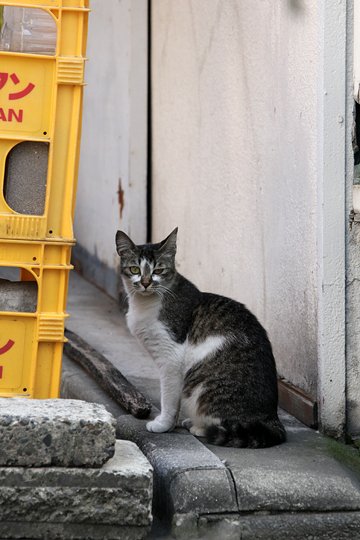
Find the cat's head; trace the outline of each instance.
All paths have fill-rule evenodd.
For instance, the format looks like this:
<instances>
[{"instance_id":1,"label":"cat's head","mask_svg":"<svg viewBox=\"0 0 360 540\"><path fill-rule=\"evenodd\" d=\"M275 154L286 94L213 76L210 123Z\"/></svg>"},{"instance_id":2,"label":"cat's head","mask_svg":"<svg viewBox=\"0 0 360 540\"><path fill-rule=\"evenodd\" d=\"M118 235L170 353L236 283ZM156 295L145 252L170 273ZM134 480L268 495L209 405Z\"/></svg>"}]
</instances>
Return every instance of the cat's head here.
<instances>
[{"instance_id":1,"label":"cat's head","mask_svg":"<svg viewBox=\"0 0 360 540\"><path fill-rule=\"evenodd\" d=\"M135 245L133 241L122 231L117 231L116 238L116 245L117 251L120 257L120 266L122 279L129 295L139 293L146 296L156 293L161 296L167 293L176 272L175 267L176 242L177 236L177 228L171 232L169 236L162 241L155 244Z\"/></svg>"}]
</instances>

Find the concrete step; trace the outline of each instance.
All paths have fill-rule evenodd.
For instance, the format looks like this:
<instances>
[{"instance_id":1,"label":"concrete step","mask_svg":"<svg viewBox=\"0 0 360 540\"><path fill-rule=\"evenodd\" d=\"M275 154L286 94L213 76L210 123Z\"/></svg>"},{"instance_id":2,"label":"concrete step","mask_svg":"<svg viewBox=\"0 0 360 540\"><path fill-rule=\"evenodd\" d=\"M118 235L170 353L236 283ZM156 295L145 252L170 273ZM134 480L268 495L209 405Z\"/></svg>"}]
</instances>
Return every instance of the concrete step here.
<instances>
[{"instance_id":1,"label":"concrete step","mask_svg":"<svg viewBox=\"0 0 360 540\"><path fill-rule=\"evenodd\" d=\"M41 400L22 398L0 398L0 466L9 466L36 467L53 465L67 467L100 467L114 454L115 444L115 418L101 405L78 400L45 399Z\"/></svg>"},{"instance_id":2,"label":"concrete step","mask_svg":"<svg viewBox=\"0 0 360 540\"><path fill-rule=\"evenodd\" d=\"M152 469L148 461L134 443L127 441L116 441L114 456L100 468L75 468L53 467L32 468L12 467L0 467L0 538L5 539L43 539L52 540L99 539L104 540L111 539L140 540L146 537L150 529L152 520Z\"/></svg>"},{"instance_id":3,"label":"concrete step","mask_svg":"<svg viewBox=\"0 0 360 540\"><path fill-rule=\"evenodd\" d=\"M179 427L170 434L154 434L147 431L143 422L128 415L118 417L118 436L135 441L153 466L156 479L154 495L154 510L163 518L171 522L171 529L176 538L186 540L190 538L221 538L275 540L299 539L360 538L360 489L359 476L334 457L330 440L304 426L284 412L281 418L287 430L288 440L285 444L265 449L240 449L206 445Z\"/></svg>"}]
</instances>

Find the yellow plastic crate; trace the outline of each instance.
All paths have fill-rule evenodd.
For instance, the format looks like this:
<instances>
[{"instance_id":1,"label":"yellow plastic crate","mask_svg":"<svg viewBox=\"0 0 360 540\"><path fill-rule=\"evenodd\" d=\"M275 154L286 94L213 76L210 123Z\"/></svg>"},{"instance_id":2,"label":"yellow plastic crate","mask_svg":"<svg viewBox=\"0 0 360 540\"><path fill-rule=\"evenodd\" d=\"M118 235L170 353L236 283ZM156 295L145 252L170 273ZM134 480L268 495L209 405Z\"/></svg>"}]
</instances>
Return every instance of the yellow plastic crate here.
<instances>
[{"instance_id":1,"label":"yellow plastic crate","mask_svg":"<svg viewBox=\"0 0 360 540\"><path fill-rule=\"evenodd\" d=\"M42 9L54 23L56 30L56 44L54 54L38 54L22 52L0 51L0 178L4 179L7 156L17 144L26 141L49 143L49 156L44 215L22 215L10 208L3 196L4 189L3 180L0 199L0 237L5 238L47 239L68 240L73 238L73 217L76 189L81 122L82 97L84 81L85 48L88 13L88 2L84 0L37 0L23 1L0 1L0 6L23 8Z\"/></svg>"},{"instance_id":2,"label":"yellow plastic crate","mask_svg":"<svg viewBox=\"0 0 360 540\"><path fill-rule=\"evenodd\" d=\"M10 17L10 8L16 8L15 17L21 13L21 24L34 14L49 21L50 48L44 52L34 39L30 46L21 35L18 43L16 31L12 32L9 49L0 52L0 267L20 269L19 287L31 280L36 290L36 305L32 311L0 311L0 397L21 396L39 398L57 397L59 393L66 301L70 266L71 247L74 243L73 234L73 219L76 190L81 122L82 100L88 13L88 0L36 0L0 1L0 9L8 10L1 14ZM48 152L46 183L42 212L22 213L13 209L5 196L5 183L10 153L16 146L25 142L45 144Z\"/></svg>"},{"instance_id":3,"label":"yellow plastic crate","mask_svg":"<svg viewBox=\"0 0 360 540\"><path fill-rule=\"evenodd\" d=\"M58 396L59 392L62 351L64 339L64 322L67 315L65 311L69 272L71 268L70 259L72 243L29 242L0 240L0 266L4 266L19 269L21 273L21 279L17 284L20 288L24 282L31 281L36 284L36 301L32 312L0 311L0 397L18 396L42 398Z\"/></svg>"}]
</instances>

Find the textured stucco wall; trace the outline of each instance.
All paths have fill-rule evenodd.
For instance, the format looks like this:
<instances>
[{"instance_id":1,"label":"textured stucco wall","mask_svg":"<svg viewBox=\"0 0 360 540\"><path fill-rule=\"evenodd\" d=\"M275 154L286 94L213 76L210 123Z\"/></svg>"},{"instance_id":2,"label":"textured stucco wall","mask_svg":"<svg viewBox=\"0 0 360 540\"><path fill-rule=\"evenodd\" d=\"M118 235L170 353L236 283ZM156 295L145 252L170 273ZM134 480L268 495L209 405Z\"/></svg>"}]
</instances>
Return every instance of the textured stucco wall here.
<instances>
[{"instance_id":1,"label":"textured stucco wall","mask_svg":"<svg viewBox=\"0 0 360 540\"><path fill-rule=\"evenodd\" d=\"M83 126L75 223L75 233L78 243L74 250L74 258L81 266L85 275L113 295L117 296L118 265L119 261L115 248L115 232L120 227L144 241L146 237L147 116L147 0L122 0L92 0L89 22L86 74L87 85L84 96Z\"/></svg>"},{"instance_id":2,"label":"textured stucco wall","mask_svg":"<svg viewBox=\"0 0 360 540\"><path fill-rule=\"evenodd\" d=\"M346 377L347 387L347 424L348 432L353 436L360 438L360 222L355 222L347 227L347 268L346 291L346 310L347 314L346 339L347 363ZM347 105L348 121L351 126L353 119L354 102L353 97L359 102L360 68L360 3L355 0L349 4L353 9L349 9L348 24L348 80L353 92L348 92L348 101ZM351 136L348 136L347 147L347 215L349 215L353 207L353 197L354 159ZM356 122L360 121L357 117Z\"/></svg>"},{"instance_id":3,"label":"textured stucco wall","mask_svg":"<svg viewBox=\"0 0 360 540\"><path fill-rule=\"evenodd\" d=\"M360 297L360 262L359 258L360 240L360 223L355 223L348 235L348 262L347 285L347 392L347 423L348 431L352 436L360 437L360 337L359 333L360 325L360 311L359 307Z\"/></svg>"},{"instance_id":4,"label":"textured stucco wall","mask_svg":"<svg viewBox=\"0 0 360 540\"><path fill-rule=\"evenodd\" d=\"M272 341L280 374L316 398L317 362L317 225L316 216L317 194L317 72L319 60L317 2L290 0L275 2L271 0L203 0L189 1L155 0L152 4L153 157L153 240L163 238L174 226L179 225L178 269L203 289L228 295L245 303L265 325Z\"/></svg>"}]
</instances>

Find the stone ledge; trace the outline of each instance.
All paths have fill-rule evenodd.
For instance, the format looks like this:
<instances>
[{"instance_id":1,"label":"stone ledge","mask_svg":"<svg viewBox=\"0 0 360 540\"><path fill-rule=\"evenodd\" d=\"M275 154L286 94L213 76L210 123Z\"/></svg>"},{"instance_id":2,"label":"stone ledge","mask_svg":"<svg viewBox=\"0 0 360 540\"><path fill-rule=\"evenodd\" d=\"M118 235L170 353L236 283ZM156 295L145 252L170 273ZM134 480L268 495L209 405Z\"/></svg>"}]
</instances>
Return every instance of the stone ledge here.
<instances>
[{"instance_id":1,"label":"stone ledge","mask_svg":"<svg viewBox=\"0 0 360 540\"><path fill-rule=\"evenodd\" d=\"M41 400L22 398L0 398L0 466L40 467L53 465L66 467L75 466L97 467L102 465L114 454L115 436L115 419L102 405L76 400L69 400L57 399Z\"/></svg>"},{"instance_id":2,"label":"stone ledge","mask_svg":"<svg viewBox=\"0 0 360 540\"><path fill-rule=\"evenodd\" d=\"M333 457L329 449L330 440L304 426L295 420L282 413L282 419L287 431L287 443L262 450L238 449L220 447L216 449L217 455L226 462L231 471L236 487L240 512L268 512L272 514L287 512L309 512L313 513L332 512L345 512L360 511L360 483L358 474L345 466Z\"/></svg>"},{"instance_id":3,"label":"stone ledge","mask_svg":"<svg viewBox=\"0 0 360 540\"><path fill-rule=\"evenodd\" d=\"M139 526L135 527L112 525L96 525L84 523L79 524L55 523L48 524L37 522L38 523L21 522L17 523L13 522L1 522L1 540L5 539L30 540L90 540L143 540L148 537L149 527L145 527Z\"/></svg>"},{"instance_id":4,"label":"stone ledge","mask_svg":"<svg viewBox=\"0 0 360 540\"><path fill-rule=\"evenodd\" d=\"M193 513L181 514L175 514L173 518L173 529L177 540L217 540L221 538L228 540L279 540L358 540L360 536L360 512L337 512L335 513L289 513L270 515L254 513L250 515L232 514L209 514L199 516Z\"/></svg>"},{"instance_id":5,"label":"stone ledge","mask_svg":"<svg viewBox=\"0 0 360 540\"><path fill-rule=\"evenodd\" d=\"M233 480L227 468L216 456L186 430L178 429L171 433L156 434L147 432L145 422L129 416L120 416L117 423L117 432L119 437L131 440L137 444L150 462L154 469L154 508L159 517L168 520L177 513L193 512L199 514L203 512L237 512L238 508Z\"/></svg>"},{"instance_id":6,"label":"stone ledge","mask_svg":"<svg viewBox=\"0 0 360 540\"><path fill-rule=\"evenodd\" d=\"M240 537L244 540L289 540L289 538L296 540L355 540L360 538L360 512L333 512L331 513L289 513L274 515L258 515L244 516L240 517L239 522Z\"/></svg>"},{"instance_id":7,"label":"stone ledge","mask_svg":"<svg viewBox=\"0 0 360 540\"><path fill-rule=\"evenodd\" d=\"M60 538L64 539L81 538L125 538L133 539L144 538L150 528L152 520L152 468L135 444L128 441L116 441L115 454L101 469L58 468L34 468L4 467L0 468L0 522L1 538Z\"/></svg>"}]
</instances>

